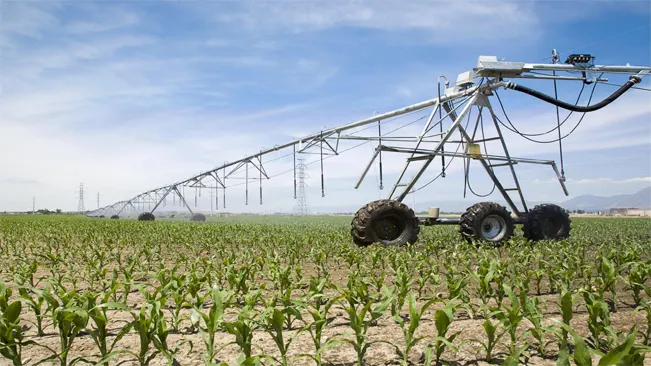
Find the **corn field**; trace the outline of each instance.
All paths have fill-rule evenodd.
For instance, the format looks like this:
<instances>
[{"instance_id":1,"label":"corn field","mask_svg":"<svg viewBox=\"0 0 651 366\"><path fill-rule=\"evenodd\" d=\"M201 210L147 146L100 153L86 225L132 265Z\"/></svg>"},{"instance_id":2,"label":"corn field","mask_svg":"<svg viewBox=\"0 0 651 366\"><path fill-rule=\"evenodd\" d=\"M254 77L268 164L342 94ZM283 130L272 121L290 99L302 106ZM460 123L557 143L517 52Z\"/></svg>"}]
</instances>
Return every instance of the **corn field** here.
<instances>
[{"instance_id":1,"label":"corn field","mask_svg":"<svg viewBox=\"0 0 651 366\"><path fill-rule=\"evenodd\" d=\"M350 217L237 220L223 220L200 223L168 221L145 222L74 217L0 216L0 365L260 365L489 365L644 365L651 345L651 219L573 219L572 236L566 241L529 243L519 234L502 247L472 246L461 240L455 226L423 227L418 244L408 247L357 247L350 242Z\"/></svg>"}]
</instances>

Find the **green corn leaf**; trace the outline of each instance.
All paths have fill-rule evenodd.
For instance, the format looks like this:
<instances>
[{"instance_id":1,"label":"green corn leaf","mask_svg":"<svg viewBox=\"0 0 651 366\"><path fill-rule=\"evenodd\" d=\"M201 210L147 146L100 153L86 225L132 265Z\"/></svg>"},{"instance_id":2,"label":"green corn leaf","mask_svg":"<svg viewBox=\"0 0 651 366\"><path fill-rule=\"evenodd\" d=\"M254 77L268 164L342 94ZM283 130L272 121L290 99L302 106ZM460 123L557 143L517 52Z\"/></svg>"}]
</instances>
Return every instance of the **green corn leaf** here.
<instances>
[{"instance_id":1,"label":"green corn leaf","mask_svg":"<svg viewBox=\"0 0 651 366\"><path fill-rule=\"evenodd\" d=\"M635 342L637 331L635 330L627 337L623 343L618 346L614 348L601 358L598 365L601 366L613 365L617 365L621 361L623 357L627 355L630 351Z\"/></svg>"},{"instance_id":2,"label":"green corn leaf","mask_svg":"<svg viewBox=\"0 0 651 366\"><path fill-rule=\"evenodd\" d=\"M17 321L20 315L21 311L21 303L20 301L16 301L14 302L9 304L4 311L2 315L4 320L9 324L13 324L17 323Z\"/></svg>"}]
</instances>

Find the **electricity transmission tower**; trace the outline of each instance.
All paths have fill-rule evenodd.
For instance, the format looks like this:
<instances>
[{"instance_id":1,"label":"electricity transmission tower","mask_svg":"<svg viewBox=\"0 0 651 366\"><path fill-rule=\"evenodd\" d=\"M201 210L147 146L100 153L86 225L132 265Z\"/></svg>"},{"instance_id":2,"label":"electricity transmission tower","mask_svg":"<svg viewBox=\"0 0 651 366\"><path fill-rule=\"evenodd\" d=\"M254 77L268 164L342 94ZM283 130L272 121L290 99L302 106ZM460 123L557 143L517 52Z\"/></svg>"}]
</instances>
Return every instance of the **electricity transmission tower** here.
<instances>
[{"instance_id":1,"label":"electricity transmission tower","mask_svg":"<svg viewBox=\"0 0 651 366\"><path fill-rule=\"evenodd\" d=\"M304 158L300 157L296 160L298 160L296 177L297 181L297 186L296 203L293 210L293 214L301 216L308 214L309 210L307 199L306 189L307 185L305 181L307 175L305 171L307 167L304 162Z\"/></svg>"},{"instance_id":2,"label":"electricity transmission tower","mask_svg":"<svg viewBox=\"0 0 651 366\"><path fill-rule=\"evenodd\" d=\"M78 210L79 212L83 212L85 211L84 202L84 187L83 183L80 183L78 195Z\"/></svg>"}]
</instances>

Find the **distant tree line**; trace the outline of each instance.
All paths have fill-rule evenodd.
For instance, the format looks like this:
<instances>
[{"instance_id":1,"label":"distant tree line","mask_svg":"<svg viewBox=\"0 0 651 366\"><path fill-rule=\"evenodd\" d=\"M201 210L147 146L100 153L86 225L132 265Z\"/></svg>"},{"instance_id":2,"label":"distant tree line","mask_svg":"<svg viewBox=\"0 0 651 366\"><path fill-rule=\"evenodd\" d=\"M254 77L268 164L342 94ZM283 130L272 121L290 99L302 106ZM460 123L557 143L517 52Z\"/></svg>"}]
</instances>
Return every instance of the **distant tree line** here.
<instances>
[{"instance_id":1,"label":"distant tree line","mask_svg":"<svg viewBox=\"0 0 651 366\"><path fill-rule=\"evenodd\" d=\"M54 211L49 211L51 210L44 208L46 209L40 209L36 211L36 214L46 215L61 214L62 214L62 210L61 209L57 209ZM34 212L32 211L28 211L27 214L34 214Z\"/></svg>"}]
</instances>

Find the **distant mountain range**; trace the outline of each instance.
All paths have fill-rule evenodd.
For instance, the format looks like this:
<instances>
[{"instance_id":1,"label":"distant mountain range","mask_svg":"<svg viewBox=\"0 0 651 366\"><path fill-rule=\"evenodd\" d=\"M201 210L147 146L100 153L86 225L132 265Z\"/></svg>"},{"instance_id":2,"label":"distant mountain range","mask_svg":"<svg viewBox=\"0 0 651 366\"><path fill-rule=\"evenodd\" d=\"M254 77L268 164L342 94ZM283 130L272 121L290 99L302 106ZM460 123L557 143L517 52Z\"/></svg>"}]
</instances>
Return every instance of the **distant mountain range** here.
<instances>
[{"instance_id":1,"label":"distant mountain range","mask_svg":"<svg viewBox=\"0 0 651 366\"><path fill-rule=\"evenodd\" d=\"M569 210L581 210L593 212L607 210L611 208L644 208L651 209L651 186L632 194L617 195L609 197L605 197L590 195L582 195L557 204L562 207ZM417 207L418 211L425 211L429 207L440 207L441 212L463 212L472 205L480 201L480 199L473 200L445 201L425 201L417 202ZM355 213L359 207L345 206L328 206L326 207L312 207L312 211L323 213ZM529 208L544 202L527 201ZM496 202L506 205L505 202L498 200ZM410 202L405 203L411 206Z\"/></svg>"},{"instance_id":2,"label":"distant mountain range","mask_svg":"<svg viewBox=\"0 0 651 366\"><path fill-rule=\"evenodd\" d=\"M590 195L581 195L561 203L560 206L570 210L575 210L596 211L605 210L613 208L641 208L646 209L651 208L651 186L632 194L627 194L605 197Z\"/></svg>"}]
</instances>

